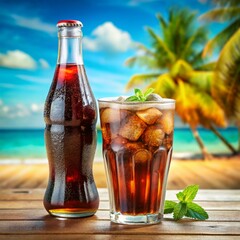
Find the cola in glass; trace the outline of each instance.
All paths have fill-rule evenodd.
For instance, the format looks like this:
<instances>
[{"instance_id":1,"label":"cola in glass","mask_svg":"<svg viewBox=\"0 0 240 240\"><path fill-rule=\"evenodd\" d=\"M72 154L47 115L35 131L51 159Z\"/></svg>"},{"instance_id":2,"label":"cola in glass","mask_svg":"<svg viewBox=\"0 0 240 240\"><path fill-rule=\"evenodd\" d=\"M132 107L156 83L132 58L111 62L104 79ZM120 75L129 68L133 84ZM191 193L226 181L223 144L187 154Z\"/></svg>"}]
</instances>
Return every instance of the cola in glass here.
<instances>
[{"instance_id":1,"label":"cola in glass","mask_svg":"<svg viewBox=\"0 0 240 240\"><path fill-rule=\"evenodd\" d=\"M161 221L163 214L164 201L168 174L172 152L175 101L171 99L161 99L161 101L133 102L118 101L116 98L103 98L99 100L101 126L103 142L103 154L109 192L110 202L110 218L112 222L127 224L153 224Z\"/></svg>"}]
</instances>

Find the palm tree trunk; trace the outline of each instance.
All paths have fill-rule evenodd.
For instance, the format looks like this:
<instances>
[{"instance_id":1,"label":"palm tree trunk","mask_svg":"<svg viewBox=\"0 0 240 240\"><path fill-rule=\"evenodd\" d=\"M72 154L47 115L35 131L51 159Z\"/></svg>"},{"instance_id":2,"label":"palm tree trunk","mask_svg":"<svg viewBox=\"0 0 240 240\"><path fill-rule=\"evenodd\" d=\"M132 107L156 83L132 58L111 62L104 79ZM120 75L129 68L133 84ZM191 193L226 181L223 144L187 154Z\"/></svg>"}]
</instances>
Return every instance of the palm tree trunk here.
<instances>
[{"instance_id":1,"label":"palm tree trunk","mask_svg":"<svg viewBox=\"0 0 240 240\"><path fill-rule=\"evenodd\" d=\"M191 126L190 127L194 137L196 140L198 144L199 145L202 152L203 158L205 160L209 159L213 159L213 157L208 151L204 145L202 140L196 128Z\"/></svg>"},{"instance_id":2,"label":"palm tree trunk","mask_svg":"<svg viewBox=\"0 0 240 240\"><path fill-rule=\"evenodd\" d=\"M240 154L240 125L238 128L238 151Z\"/></svg>"},{"instance_id":3,"label":"palm tree trunk","mask_svg":"<svg viewBox=\"0 0 240 240\"><path fill-rule=\"evenodd\" d=\"M211 123L210 126L210 130L224 143L234 155L238 153L230 143L221 135L219 131L217 131L217 130Z\"/></svg>"}]
</instances>

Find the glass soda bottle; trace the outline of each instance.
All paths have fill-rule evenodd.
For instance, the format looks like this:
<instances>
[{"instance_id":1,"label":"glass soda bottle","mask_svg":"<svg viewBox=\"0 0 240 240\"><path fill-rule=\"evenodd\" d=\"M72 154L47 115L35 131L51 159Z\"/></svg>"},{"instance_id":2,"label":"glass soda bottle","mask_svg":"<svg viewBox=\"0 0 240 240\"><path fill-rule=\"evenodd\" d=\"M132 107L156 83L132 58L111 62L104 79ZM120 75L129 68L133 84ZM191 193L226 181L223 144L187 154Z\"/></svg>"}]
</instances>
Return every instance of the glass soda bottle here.
<instances>
[{"instance_id":1,"label":"glass soda bottle","mask_svg":"<svg viewBox=\"0 0 240 240\"><path fill-rule=\"evenodd\" d=\"M45 131L45 138L49 167L49 179L44 198L44 205L49 214L55 216L68 218L85 217L93 215L97 211L99 204L99 198L92 171L92 166L96 148L96 129L97 113L96 102L88 81L83 62L81 45L82 33L81 29L82 25L81 21L71 20L62 20L57 23L59 40L57 65L52 83L45 103L44 118L46 124Z\"/></svg>"}]
</instances>

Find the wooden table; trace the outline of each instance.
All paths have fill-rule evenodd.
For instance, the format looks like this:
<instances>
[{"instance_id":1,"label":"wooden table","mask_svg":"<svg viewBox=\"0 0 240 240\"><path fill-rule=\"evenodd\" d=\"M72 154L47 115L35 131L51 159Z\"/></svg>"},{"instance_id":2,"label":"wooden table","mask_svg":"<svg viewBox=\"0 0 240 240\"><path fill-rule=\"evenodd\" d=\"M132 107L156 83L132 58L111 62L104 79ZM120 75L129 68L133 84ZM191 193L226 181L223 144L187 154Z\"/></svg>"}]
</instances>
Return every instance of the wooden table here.
<instances>
[{"instance_id":1,"label":"wooden table","mask_svg":"<svg viewBox=\"0 0 240 240\"><path fill-rule=\"evenodd\" d=\"M42 202L44 189L6 189L0 191L0 239L8 240L15 239L32 239L36 240L41 239L48 239L46 240L56 239L60 240L65 239L76 239L80 240L85 239L89 240L94 239L100 240L117 239L121 240L123 239L140 240L144 239L151 240L170 240L215 239L219 240L240 239L240 190L200 190L196 200L199 203L209 212L209 220L203 221L199 221L187 219L183 219L177 222L172 220L171 215L165 215L164 219L160 224L144 226L135 226L114 224L109 221L108 210L109 206L107 189L99 189L100 199L100 207L95 216L89 218L62 220L49 216L43 207ZM167 192L166 200L176 200L175 195L177 191L171 190Z\"/></svg>"}]
</instances>

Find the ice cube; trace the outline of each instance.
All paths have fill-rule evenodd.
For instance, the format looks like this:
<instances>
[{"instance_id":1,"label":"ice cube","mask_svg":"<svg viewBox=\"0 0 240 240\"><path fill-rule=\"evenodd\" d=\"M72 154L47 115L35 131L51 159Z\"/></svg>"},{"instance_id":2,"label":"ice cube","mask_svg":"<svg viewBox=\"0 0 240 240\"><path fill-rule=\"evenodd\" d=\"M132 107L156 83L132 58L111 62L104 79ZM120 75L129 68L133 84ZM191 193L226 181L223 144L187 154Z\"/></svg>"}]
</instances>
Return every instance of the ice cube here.
<instances>
[{"instance_id":1,"label":"ice cube","mask_svg":"<svg viewBox=\"0 0 240 240\"><path fill-rule=\"evenodd\" d=\"M105 109L101 111L101 122L104 123L112 123L119 122L119 124L121 120L126 117L126 116L131 114L132 113L126 110L123 110L111 108L105 108Z\"/></svg>"},{"instance_id":2,"label":"ice cube","mask_svg":"<svg viewBox=\"0 0 240 240\"><path fill-rule=\"evenodd\" d=\"M104 140L108 145L111 141L111 140L117 137L118 127L117 129L118 125L118 123L116 126L112 124L113 125L111 125L107 123L108 124L102 124L101 131L102 129L102 135Z\"/></svg>"},{"instance_id":3,"label":"ice cube","mask_svg":"<svg viewBox=\"0 0 240 240\"><path fill-rule=\"evenodd\" d=\"M157 125L152 125L147 128L143 135L143 139L145 143L149 146L156 146L156 147L161 145L163 141L165 135L163 130Z\"/></svg>"},{"instance_id":4,"label":"ice cube","mask_svg":"<svg viewBox=\"0 0 240 240\"><path fill-rule=\"evenodd\" d=\"M115 122L120 121L120 111L119 109L105 108L101 113L101 119L102 123L111 123Z\"/></svg>"},{"instance_id":5,"label":"ice cube","mask_svg":"<svg viewBox=\"0 0 240 240\"><path fill-rule=\"evenodd\" d=\"M126 97L121 96L117 98L116 101L123 102L125 101Z\"/></svg>"},{"instance_id":6,"label":"ice cube","mask_svg":"<svg viewBox=\"0 0 240 240\"><path fill-rule=\"evenodd\" d=\"M161 125L163 130L166 134L169 134L173 132L174 124L174 112L169 110L168 111L164 111L162 116L161 116L157 122L157 123Z\"/></svg>"},{"instance_id":7,"label":"ice cube","mask_svg":"<svg viewBox=\"0 0 240 240\"><path fill-rule=\"evenodd\" d=\"M128 116L122 121L121 126L119 131L119 135L131 141L137 141L140 137L141 135L144 131L147 126L140 118L135 115L130 115L132 116Z\"/></svg>"},{"instance_id":8,"label":"ice cube","mask_svg":"<svg viewBox=\"0 0 240 240\"><path fill-rule=\"evenodd\" d=\"M136 115L146 123L149 125L154 124L158 118L162 115L161 111L160 111L156 108L147 108L149 109L141 110L136 112Z\"/></svg>"},{"instance_id":9,"label":"ice cube","mask_svg":"<svg viewBox=\"0 0 240 240\"><path fill-rule=\"evenodd\" d=\"M168 150L172 147L173 139L173 134L172 133L169 135L165 135L165 137L163 141L163 144L166 148Z\"/></svg>"},{"instance_id":10,"label":"ice cube","mask_svg":"<svg viewBox=\"0 0 240 240\"><path fill-rule=\"evenodd\" d=\"M102 136L105 143L109 144L111 140L111 136L109 131L108 131L106 127L102 127L101 129L102 133Z\"/></svg>"},{"instance_id":11,"label":"ice cube","mask_svg":"<svg viewBox=\"0 0 240 240\"><path fill-rule=\"evenodd\" d=\"M134 151L132 152L139 150L139 149L143 149L144 148L144 144L141 142L129 142L124 146L131 151Z\"/></svg>"},{"instance_id":12,"label":"ice cube","mask_svg":"<svg viewBox=\"0 0 240 240\"><path fill-rule=\"evenodd\" d=\"M144 149L140 149L138 150L134 153L133 158L136 163L143 163L147 161L150 161L152 157L151 151L150 153L148 150Z\"/></svg>"},{"instance_id":13,"label":"ice cube","mask_svg":"<svg viewBox=\"0 0 240 240\"><path fill-rule=\"evenodd\" d=\"M160 95L153 93L149 95L146 100L149 101L162 101L162 97Z\"/></svg>"},{"instance_id":14,"label":"ice cube","mask_svg":"<svg viewBox=\"0 0 240 240\"><path fill-rule=\"evenodd\" d=\"M120 136L118 136L112 140L111 145L112 150L116 152L125 147L125 144L127 144L128 140Z\"/></svg>"}]
</instances>

